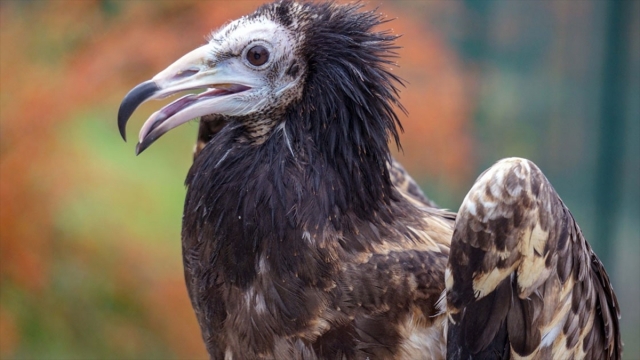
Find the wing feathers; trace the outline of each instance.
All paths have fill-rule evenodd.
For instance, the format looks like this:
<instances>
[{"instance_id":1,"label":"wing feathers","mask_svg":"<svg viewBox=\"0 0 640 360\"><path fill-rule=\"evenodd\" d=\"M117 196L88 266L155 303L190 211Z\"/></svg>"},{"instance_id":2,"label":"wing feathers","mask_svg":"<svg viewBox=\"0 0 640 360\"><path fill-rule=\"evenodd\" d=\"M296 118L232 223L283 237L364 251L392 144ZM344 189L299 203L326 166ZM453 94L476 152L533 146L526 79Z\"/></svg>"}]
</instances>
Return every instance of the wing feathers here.
<instances>
[{"instance_id":1,"label":"wing feathers","mask_svg":"<svg viewBox=\"0 0 640 360\"><path fill-rule=\"evenodd\" d=\"M527 299L512 299L512 308L508 311L507 322L507 330L510 344L513 350L518 354L527 355L532 353L541 342L541 333L539 329L539 309L542 305L542 299L538 296L533 296Z\"/></svg>"},{"instance_id":2,"label":"wing feathers","mask_svg":"<svg viewBox=\"0 0 640 360\"><path fill-rule=\"evenodd\" d=\"M526 357L536 359L552 357L601 358L620 359L622 350L618 323L619 313L617 301L603 266L586 241L571 214L540 170L532 163L523 159L512 158L500 161L480 176L464 200L457 217L446 275L449 349L449 359ZM499 353L505 347L511 349L506 353Z\"/></svg>"}]
</instances>

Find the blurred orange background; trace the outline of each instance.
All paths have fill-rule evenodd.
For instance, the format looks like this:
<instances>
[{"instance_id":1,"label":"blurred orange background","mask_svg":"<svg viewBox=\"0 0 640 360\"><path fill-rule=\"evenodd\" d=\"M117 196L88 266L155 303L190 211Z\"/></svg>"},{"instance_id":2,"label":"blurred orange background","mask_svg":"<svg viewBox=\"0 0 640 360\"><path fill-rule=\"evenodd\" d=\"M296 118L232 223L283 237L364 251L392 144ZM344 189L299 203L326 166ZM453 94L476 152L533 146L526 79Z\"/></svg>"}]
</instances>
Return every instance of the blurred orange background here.
<instances>
[{"instance_id":1,"label":"blurred orange background","mask_svg":"<svg viewBox=\"0 0 640 360\"><path fill-rule=\"evenodd\" d=\"M120 99L136 84L148 79L182 55L204 43L206 34L224 23L253 11L262 1L1 1L0 13L0 358L7 359L132 358L136 359L207 358L182 278L180 231L184 185L197 129L194 122L176 129L139 157L134 156L134 144L122 142L115 122ZM400 115L406 132L402 135L403 152L396 154L434 200L455 211L479 172L502 157L517 156L529 157L545 171L605 261L621 301L626 359L640 359L640 325L639 304L640 204L640 97L636 97L640 90L640 2L633 2L622 38L625 52L621 130L612 141L620 151L605 155L619 160L615 217L602 213L596 194L608 194L597 178L603 156L599 111L602 92L608 91L602 77L608 43L605 2L398 1L365 3L367 9L374 6L395 20L385 25L401 36L397 73L408 81L400 96L409 116ZM142 105L129 124L129 132L136 133L145 118L161 106L156 102ZM609 238L598 238L598 221L607 221Z\"/></svg>"}]
</instances>

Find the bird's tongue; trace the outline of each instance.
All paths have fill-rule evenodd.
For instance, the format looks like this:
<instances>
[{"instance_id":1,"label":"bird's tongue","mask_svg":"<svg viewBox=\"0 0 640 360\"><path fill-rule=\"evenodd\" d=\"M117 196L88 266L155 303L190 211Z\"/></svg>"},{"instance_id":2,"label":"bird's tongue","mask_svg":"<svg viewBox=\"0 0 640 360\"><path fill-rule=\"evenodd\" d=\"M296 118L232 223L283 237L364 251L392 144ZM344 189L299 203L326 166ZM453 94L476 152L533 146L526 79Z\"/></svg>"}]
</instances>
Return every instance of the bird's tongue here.
<instances>
[{"instance_id":1,"label":"bird's tongue","mask_svg":"<svg viewBox=\"0 0 640 360\"><path fill-rule=\"evenodd\" d=\"M186 95L176 100L153 114L147 122L145 122L139 133L140 142L152 131L166 120L177 113L181 110L195 103L204 98L226 95L235 92L231 89L225 89L213 88L199 94L192 94Z\"/></svg>"}]
</instances>

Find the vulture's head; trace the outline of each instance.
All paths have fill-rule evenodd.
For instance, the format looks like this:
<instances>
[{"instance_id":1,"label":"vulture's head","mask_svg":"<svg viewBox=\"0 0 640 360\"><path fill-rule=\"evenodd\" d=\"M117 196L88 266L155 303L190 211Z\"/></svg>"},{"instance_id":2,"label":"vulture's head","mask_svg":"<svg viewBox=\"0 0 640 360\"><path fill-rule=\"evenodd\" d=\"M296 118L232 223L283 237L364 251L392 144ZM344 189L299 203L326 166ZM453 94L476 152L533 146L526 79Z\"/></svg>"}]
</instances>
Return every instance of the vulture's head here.
<instances>
[{"instance_id":1,"label":"vulture's head","mask_svg":"<svg viewBox=\"0 0 640 360\"><path fill-rule=\"evenodd\" d=\"M211 34L207 43L187 54L149 80L137 86L127 94L121 105L118 116L119 129L124 139L126 123L136 108L147 100L164 98L180 92L203 90L199 93L185 95L151 115L140 130L137 153L141 152L169 130L192 119L232 123L243 128L245 139L256 146L263 144L283 122L294 133L305 132L305 137L331 153L352 156L364 154L388 156L387 141L391 135L397 142L397 119L392 106L398 105L396 85L399 80L391 72L395 36L385 32L377 32L372 28L386 21L376 12L360 12L361 5L338 5L331 3L299 3L283 1L264 5L251 14L229 23Z\"/></svg>"}]
</instances>

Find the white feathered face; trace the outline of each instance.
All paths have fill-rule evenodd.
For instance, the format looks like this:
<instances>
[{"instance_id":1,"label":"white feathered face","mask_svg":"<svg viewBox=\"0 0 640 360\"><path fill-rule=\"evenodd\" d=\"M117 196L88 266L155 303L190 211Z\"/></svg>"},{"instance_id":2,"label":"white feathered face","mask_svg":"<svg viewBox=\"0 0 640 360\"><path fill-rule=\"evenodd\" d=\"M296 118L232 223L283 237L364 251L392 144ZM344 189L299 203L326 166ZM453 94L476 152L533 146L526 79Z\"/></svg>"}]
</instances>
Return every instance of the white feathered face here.
<instances>
[{"instance_id":1,"label":"white feathered face","mask_svg":"<svg viewBox=\"0 0 640 360\"><path fill-rule=\"evenodd\" d=\"M216 115L226 117L255 119L275 116L279 108L283 109L291 102L300 99L306 65L299 50L303 35L296 31L296 23L285 26L271 18L269 14L258 16L253 15L232 22L212 34L208 43L187 54L148 81L137 86L127 94L121 105L118 117L120 132L124 138L126 122L139 104L150 99L160 99L186 90L205 89L202 93L185 95L151 115L140 130L137 153L141 152L169 130L192 119L207 115Z\"/></svg>"}]
</instances>

